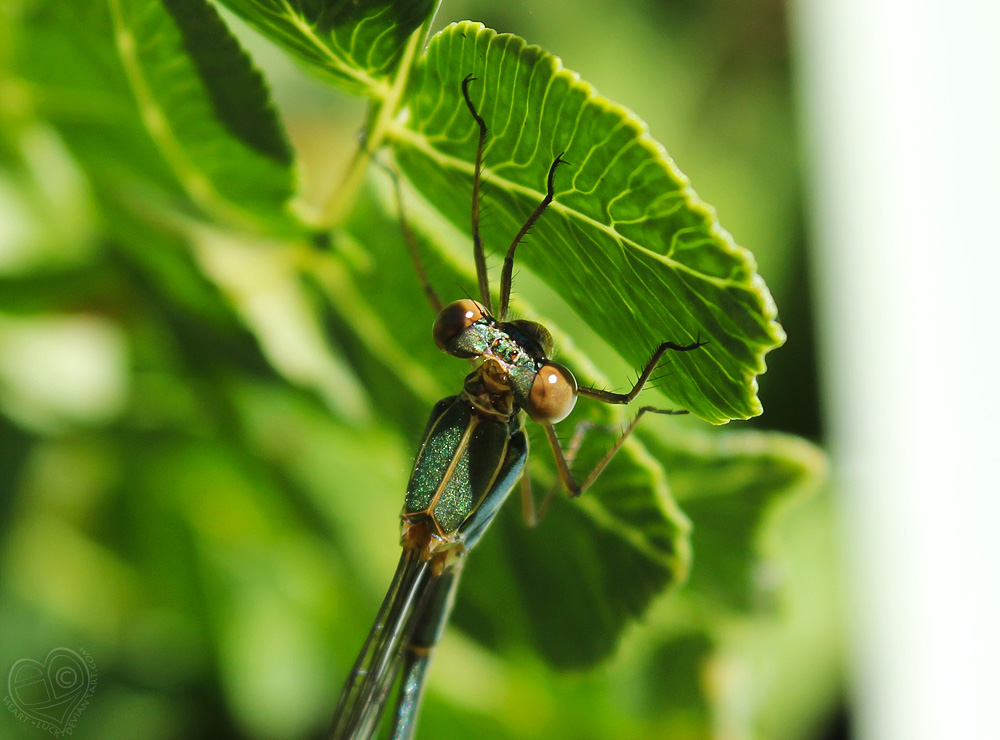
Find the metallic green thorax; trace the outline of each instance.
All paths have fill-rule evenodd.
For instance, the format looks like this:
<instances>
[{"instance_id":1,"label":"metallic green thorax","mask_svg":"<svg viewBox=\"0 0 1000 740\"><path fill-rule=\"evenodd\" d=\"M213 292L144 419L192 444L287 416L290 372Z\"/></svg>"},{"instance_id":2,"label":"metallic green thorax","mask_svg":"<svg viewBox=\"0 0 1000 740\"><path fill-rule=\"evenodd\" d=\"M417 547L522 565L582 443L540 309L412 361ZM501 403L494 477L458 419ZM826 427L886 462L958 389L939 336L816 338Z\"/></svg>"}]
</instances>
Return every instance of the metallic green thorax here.
<instances>
[{"instance_id":1,"label":"metallic green thorax","mask_svg":"<svg viewBox=\"0 0 1000 740\"><path fill-rule=\"evenodd\" d=\"M452 397L433 421L415 464L406 498L406 513L428 512L436 523L439 535L452 534L478 506L491 487L505 459L510 436L509 423L483 417L473 413L473 408L460 397Z\"/></svg>"},{"instance_id":2,"label":"metallic green thorax","mask_svg":"<svg viewBox=\"0 0 1000 740\"><path fill-rule=\"evenodd\" d=\"M469 402L464 394L443 399L435 406L411 476L404 504L403 517L406 526L426 521L432 524L430 534L442 541L461 541L466 549L472 545L470 538L477 539L520 475L527 449L525 437L517 414L513 414L505 421L487 416Z\"/></svg>"},{"instance_id":3,"label":"metallic green thorax","mask_svg":"<svg viewBox=\"0 0 1000 740\"><path fill-rule=\"evenodd\" d=\"M441 400L434 408L413 469L402 513L405 543L408 530L415 525L426 524L430 541L425 546L432 550L456 545L466 551L477 541L520 476L527 452L526 438L522 430L519 399L523 398L522 387L529 388L542 358L536 342L510 324L499 324L491 319L483 319L462 335L463 349L480 355L484 361L466 379L462 394Z\"/></svg>"}]
</instances>

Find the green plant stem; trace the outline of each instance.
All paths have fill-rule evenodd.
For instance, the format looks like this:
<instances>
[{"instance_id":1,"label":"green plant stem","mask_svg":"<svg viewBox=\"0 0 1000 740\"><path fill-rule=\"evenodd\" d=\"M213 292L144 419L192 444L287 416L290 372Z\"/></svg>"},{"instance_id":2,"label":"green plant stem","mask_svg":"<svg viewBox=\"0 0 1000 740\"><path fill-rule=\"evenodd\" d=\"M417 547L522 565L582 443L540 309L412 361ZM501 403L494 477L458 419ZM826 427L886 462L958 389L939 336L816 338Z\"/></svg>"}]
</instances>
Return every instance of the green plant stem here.
<instances>
[{"instance_id":1,"label":"green plant stem","mask_svg":"<svg viewBox=\"0 0 1000 740\"><path fill-rule=\"evenodd\" d=\"M359 143L340 183L322 208L321 224L323 228L332 230L340 227L353 206L371 153L379 149L399 109L418 46L425 37L429 24L429 19L411 35L402 56L392 84L384 97L373 100L363 138Z\"/></svg>"}]
</instances>

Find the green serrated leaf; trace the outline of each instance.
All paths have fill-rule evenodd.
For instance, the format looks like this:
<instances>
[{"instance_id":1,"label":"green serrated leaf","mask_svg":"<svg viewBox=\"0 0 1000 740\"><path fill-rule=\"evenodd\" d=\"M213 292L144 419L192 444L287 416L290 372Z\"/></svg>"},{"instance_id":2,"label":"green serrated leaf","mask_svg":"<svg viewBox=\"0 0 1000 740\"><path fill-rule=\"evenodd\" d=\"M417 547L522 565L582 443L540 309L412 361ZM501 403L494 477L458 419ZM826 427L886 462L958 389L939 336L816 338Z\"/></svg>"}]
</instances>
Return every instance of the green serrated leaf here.
<instances>
[{"instance_id":1,"label":"green serrated leaf","mask_svg":"<svg viewBox=\"0 0 1000 740\"><path fill-rule=\"evenodd\" d=\"M687 431L682 435L667 428L653 429L652 424L638 432L647 449L668 471L672 492L692 524L691 541L695 559L685 593L732 612L748 612L773 606L775 589L780 586L780 578L767 568L770 544L776 513L816 488L826 475L826 458L820 450L804 440L781 433L744 432L717 434Z\"/></svg>"},{"instance_id":2,"label":"green serrated leaf","mask_svg":"<svg viewBox=\"0 0 1000 740\"><path fill-rule=\"evenodd\" d=\"M350 91L378 98L386 98L390 88L390 78L409 38L431 14L436 0L262 0L222 0L223 3L275 42L339 86Z\"/></svg>"},{"instance_id":3,"label":"green serrated leaf","mask_svg":"<svg viewBox=\"0 0 1000 740\"><path fill-rule=\"evenodd\" d=\"M163 5L176 24L183 38L184 47L196 68L219 120L232 134L250 148L281 165L288 167L292 164L293 154L275 110L271 103L263 78L225 27L213 8L201 0L163 0Z\"/></svg>"},{"instance_id":4,"label":"green serrated leaf","mask_svg":"<svg viewBox=\"0 0 1000 740\"><path fill-rule=\"evenodd\" d=\"M290 234L301 229L287 210L295 186L291 152L279 120L268 99L264 81L211 6L203 0L108 0L116 47L147 131L190 198L216 219L239 228Z\"/></svg>"},{"instance_id":5,"label":"green serrated leaf","mask_svg":"<svg viewBox=\"0 0 1000 740\"><path fill-rule=\"evenodd\" d=\"M569 163L555 175L556 200L534 228L529 242L518 249L517 263L535 271L631 364L641 366L660 341L692 342L698 337L711 343L700 351L671 355L671 373L660 386L676 402L714 424L761 414L755 378L765 370L763 355L784 340L772 300L748 251L736 245L636 115L600 96L555 57L511 35L500 35L474 22L453 24L434 37L417 65L405 117L389 131L401 167L415 186L456 224L467 224L478 130L461 97L461 80L472 73L471 96L491 131L485 155L483 201L491 208L482 230L489 250L503 250L544 194L545 174L560 152Z\"/></svg>"}]
</instances>

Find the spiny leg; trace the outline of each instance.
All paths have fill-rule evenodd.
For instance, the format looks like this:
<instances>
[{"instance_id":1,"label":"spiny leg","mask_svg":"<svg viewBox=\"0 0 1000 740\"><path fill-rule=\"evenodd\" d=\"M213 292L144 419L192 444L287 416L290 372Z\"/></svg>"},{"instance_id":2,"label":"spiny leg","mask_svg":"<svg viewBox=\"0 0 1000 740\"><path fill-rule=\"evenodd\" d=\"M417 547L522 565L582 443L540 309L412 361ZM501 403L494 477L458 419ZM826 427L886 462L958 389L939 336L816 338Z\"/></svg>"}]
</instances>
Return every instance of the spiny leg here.
<instances>
[{"instance_id":1,"label":"spiny leg","mask_svg":"<svg viewBox=\"0 0 1000 740\"><path fill-rule=\"evenodd\" d=\"M529 478L526 474L522 479L522 513L524 521L529 528L534 528L539 524L546 514L551 502L559 488L559 481L554 482L549 488L540 506L536 508ZM565 452L566 463L568 467L572 466L581 446L585 433L597 426L591 421L580 421L576 425L569 445Z\"/></svg>"},{"instance_id":2,"label":"spiny leg","mask_svg":"<svg viewBox=\"0 0 1000 740\"><path fill-rule=\"evenodd\" d=\"M572 456L564 452L562 448L553 426L549 424L544 425L544 429L555 459L561 482L571 496L576 497L580 495L593 484L621 448L624 443L632 433L645 413L655 413L667 415L682 415L690 412L683 410L668 410L647 406L640 409L630 424L620 436L614 445L602 458L584 480L580 483L573 477L570 467L573 458L578 450L573 450L571 445Z\"/></svg>"},{"instance_id":3,"label":"spiny leg","mask_svg":"<svg viewBox=\"0 0 1000 740\"><path fill-rule=\"evenodd\" d=\"M548 172L546 184L546 194L542 200L529 217L515 237L506 254L501 275L500 292L500 304L499 317L501 321L505 319L508 307L512 284L512 275L515 249L520 242L537 221L554 199L554 175L558 166L566 162L559 153L553 161Z\"/></svg>"},{"instance_id":4,"label":"spiny leg","mask_svg":"<svg viewBox=\"0 0 1000 740\"><path fill-rule=\"evenodd\" d=\"M489 314L493 313L487 270L485 253L479 229L480 213L480 188L483 152L488 131L485 121L479 114L471 100L468 89L469 83L477 79L470 73L463 79L461 87L465 102L479 129L474 173L471 216L475 263L481 299Z\"/></svg>"},{"instance_id":5,"label":"spiny leg","mask_svg":"<svg viewBox=\"0 0 1000 740\"><path fill-rule=\"evenodd\" d=\"M673 342L665 342L659 345L648 362L631 390L627 393L623 394L592 388L582 387L578 388L578 395L611 404L626 404L632 401L639 393L647 382L662 356L669 350L684 352L691 351L707 345L709 341L700 341L700 337L696 342L688 345L679 345Z\"/></svg>"},{"instance_id":6,"label":"spiny leg","mask_svg":"<svg viewBox=\"0 0 1000 740\"><path fill-rule=\"evenodd\" d=\"M551 425L544 425L546 436L554 455L562 484L572 496L578 496L594 482L635 429L639 421L645 413L655 413L667 415L682 415L690 412L683 410L668 410L647 406L640 409L632 421L613 446L597 464L582 483L578 483L571 473L570 467L579 449L584 431L581 431L579 425L572 441L568 453L564 453L554 429ZM627 404L635 398L646 384L663 355L669 350L685 352L694 350L706 345L708 341L701 341L699 336L693 344L681 345L671 342L664 342L658 346L630 391L624 394L590 388L579 388L577 394L611 404Z\"/></svg>"},{"instance_id":7,"label":"spiny leg","mask_svg":"<svg viewBox=\"0 0 1000 740\"><path fill-rule=\"evenodd\" d=\"M443 308L443 304L440 298L430 283L414 235L406 217L402 194L401 179L399 172L392 166L382 162L376 157L370 154L371 160L380 168L387 173L393 183L399 221L403 235L404 241L412 259L418 280L435 314L439 314Z\"/></svg>"},{"instance_id":8,"label":"spiny leg","mask_svg":"<svg viewBox=\"0 0 1000 740\"><path fill-rule=\"evenodd\" d=\"M529 471L525 470L520 481L522 512L522 518L526 525L530 528L536 527L542 517L536 511Z\"/></svg>"}]
</instances>

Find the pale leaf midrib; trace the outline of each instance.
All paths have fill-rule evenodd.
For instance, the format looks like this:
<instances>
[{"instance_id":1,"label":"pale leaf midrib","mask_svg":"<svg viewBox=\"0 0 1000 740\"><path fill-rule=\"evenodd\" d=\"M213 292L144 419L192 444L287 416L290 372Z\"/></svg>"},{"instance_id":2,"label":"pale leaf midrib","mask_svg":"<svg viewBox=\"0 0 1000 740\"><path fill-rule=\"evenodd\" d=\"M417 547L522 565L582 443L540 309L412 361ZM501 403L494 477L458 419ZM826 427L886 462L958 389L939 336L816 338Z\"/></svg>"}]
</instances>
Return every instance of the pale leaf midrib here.
<instances>
[{"instance_id":1,"label":"pale leaf midrib","mask_svg":"<svg viewBox=\"0 0 1000 740\"><path fill-rule=\"evenodd\" d=\"M286 16L310 43L312 47L318 51L321 57L325 59L341 74L354 80L364 86L372 96L379 99L384 98L391 86L385 81L371 77L366 71L358 67L351 66L335 54L333 50L316 35L312 26L306 19L295 12L287 0L283 0L283 4L286 10Z\"/></svg>"},{"instance_id":2,"label":"pale leaf midrib","mask_svg":"<svg viewBox=\"0 0 1000 740\"><path fill-rule=\"evenodd\" d=\"M683 272L723 290L735 289L752 293L751 288L739 282L706 274L672 258L647 247L588 215L555 200L549 208L606 234L614 240L658 260L676 271ZM427 137L397 122L388 132L389 137L413 147L440 164L465 173L471 178L475 167L472 162L445 154L431 145ZM482 169L483 179L488 179L491 185L497 186L509 192L516 192L538 202L546 195L543 191L521 185L503 177L484 163Z\"/></svg>"}]
</instances>

